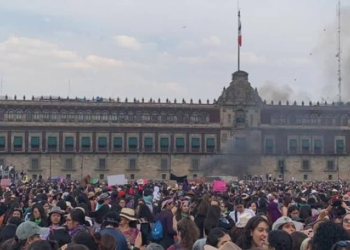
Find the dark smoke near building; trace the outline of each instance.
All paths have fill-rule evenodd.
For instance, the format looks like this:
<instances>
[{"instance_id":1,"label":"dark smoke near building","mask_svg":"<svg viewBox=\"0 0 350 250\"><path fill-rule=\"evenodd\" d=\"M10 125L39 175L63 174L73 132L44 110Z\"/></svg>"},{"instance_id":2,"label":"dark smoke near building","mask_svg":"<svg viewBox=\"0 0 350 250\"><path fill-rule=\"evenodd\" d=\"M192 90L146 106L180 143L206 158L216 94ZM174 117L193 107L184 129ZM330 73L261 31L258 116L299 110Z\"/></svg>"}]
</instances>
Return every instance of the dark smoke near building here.
<instances>
[{"instance_id":1,"label":"dark smoke near building","mask_svg":"<svg viewBox=\"0 0 350 250\"><path fill-rule=\"evenodd\" d=\"M253 142L245 138L241 138L237 137L229 140L224 146L223 152L219 155L215 155L209 160L202 165L202 170L204 171L204 175L207 176L223 175L239 177L240 178L244 178L244 176L249 176L251 172L249 168L253 165L259 164L259 157L254 151L252 146Z\"/></svg>"}]
</instances>

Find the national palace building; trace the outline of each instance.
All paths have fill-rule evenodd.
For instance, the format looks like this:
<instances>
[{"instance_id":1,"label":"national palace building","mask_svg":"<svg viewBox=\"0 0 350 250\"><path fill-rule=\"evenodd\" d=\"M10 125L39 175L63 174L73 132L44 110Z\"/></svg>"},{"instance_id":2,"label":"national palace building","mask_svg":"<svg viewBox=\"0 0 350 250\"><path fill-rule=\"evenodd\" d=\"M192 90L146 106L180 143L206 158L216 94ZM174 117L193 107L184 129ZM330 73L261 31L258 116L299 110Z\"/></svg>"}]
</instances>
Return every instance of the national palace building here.
<instances>
[{"instance_id":1,"label":"national palace building","mask_svg":"<svg viewBox=\"0 0 350 250\"><path fill-rule=\"evenodd\" d=\"M282 174L287 181L294 177L298 180L336 180L349 178L350 174L349 156L350 146L349 120L350 108L348 104L340 104L280 102L276 100L267 103L260 98L257 90L252 87L248 80L248 74L243 71L233 72L231 84L223 89L217 100L146 100L96 99L92 100L59 98L31 98L25 97L5 98L0 101L0 162L2 166L14 165L18 171L25 170L30 177L37 178L40 174L44 177L57 176L78 179L88 174L94 178L105 179L108 175L125 174L128 179L148 178L153 179L168 179L171 172L177 175L187 175L191 178L200 177L203 173L202 165L207 166L214 157L225 156L226 148L238 142L244 145L246 154L233 150L232 157L253 157L257 160L247 166L226 166L226 168L243 168L247 176L271 174L275 176ZM220 170L215 165L213 174L220 175Z\"/></svg>"}]
</instances>

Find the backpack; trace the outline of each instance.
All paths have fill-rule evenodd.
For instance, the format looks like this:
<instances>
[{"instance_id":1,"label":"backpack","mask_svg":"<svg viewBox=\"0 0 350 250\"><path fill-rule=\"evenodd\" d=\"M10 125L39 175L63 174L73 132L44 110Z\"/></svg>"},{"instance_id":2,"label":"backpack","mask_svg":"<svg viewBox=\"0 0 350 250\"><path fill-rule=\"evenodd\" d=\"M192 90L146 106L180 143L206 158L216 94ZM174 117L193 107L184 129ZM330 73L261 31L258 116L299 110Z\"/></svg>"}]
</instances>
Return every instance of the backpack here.
<instances>
[{"instance_id":1,"label":"backpack","mask_svg":"<svg viewBox=\"0 0 350 250\"><path fill-rule=\"evenodd\" d=\"M154 225L151 231L151 236L153 240L158 241L162 239L163 237L163 228L162 224L160 220L157 220Z\"/></svg>"}]
</instances>

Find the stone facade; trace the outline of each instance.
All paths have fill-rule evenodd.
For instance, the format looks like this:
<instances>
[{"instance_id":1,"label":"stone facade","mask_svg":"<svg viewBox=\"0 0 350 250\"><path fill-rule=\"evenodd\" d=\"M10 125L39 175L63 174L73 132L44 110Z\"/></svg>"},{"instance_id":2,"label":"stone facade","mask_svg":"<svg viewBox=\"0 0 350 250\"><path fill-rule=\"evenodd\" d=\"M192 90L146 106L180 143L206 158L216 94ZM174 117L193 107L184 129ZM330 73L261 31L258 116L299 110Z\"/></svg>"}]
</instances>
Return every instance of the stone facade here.
<instances>
[{"instance_id":1,"label":"stone facade","mask_svg":"<svg viewBox=\"0 0 350 250\"><path fill-rule=\"evenodd\" d=\"M228 87L224 88L217 101L189 101L134 100L107 99L97 98L92 100L80 99L66 99L49 97L12 99L6 98L0 101L0 164L4 166L12 164L19 170L23 170L33 177L63 176L78 179L88 174L95 178L105 179L108 175L125 173L128 179L168 179L171 172L177 175L187 175L194 178L203 175L233 175L244 178L271 173L275 176L281 176L288 180L294 177L298 180L331 180L346 179L350 177L350 138L348 118L350 114L350 104L289 103L273 102L268 104L261 99L256 89L252 88L246 72L239 71L232 74L232 80Z\"/></svg>"}]
</instances>

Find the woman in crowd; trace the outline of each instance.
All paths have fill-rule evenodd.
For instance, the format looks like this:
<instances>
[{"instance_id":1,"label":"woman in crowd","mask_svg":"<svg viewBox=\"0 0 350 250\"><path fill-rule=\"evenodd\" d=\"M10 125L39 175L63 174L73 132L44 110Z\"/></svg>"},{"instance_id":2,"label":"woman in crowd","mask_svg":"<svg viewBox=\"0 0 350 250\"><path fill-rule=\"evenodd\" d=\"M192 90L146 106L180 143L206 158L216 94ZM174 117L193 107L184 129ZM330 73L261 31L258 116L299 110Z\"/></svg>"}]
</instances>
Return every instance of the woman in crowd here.
<instances>
[{"instance_id":1,"label":"woman in crowd","mask_svg":"<svg viewBox=\"0 0 350 250\"><path fill-rule=\"evenodd\" d=\"M64 224L64 212L57 206L55 206L49 211L48 216L49 216L48 223L50 230L52 230L56 229L60 227Z\"/></svg>"},{"instance_id":2,"label":"woman in crowd","mask_svg":"<svg viewBox=\"0 0 350 250\"><path fill-rule=\"evenodd\" d=\"M174 216L173 217L173 227L176 232L177 225L177 222L184 218L188 218L194 221L194 218L190 213L189 201L188 200L184 200L179 202L177 208L176 206L176 211Z\"/></svg>"},{"instance_id":3,"label":"woman in crowd","mask_svg":"<svg viewBox=\"0 0 350 250\"><path fill-rule=\"evenodd\" d=\"M278 250L292 250L292 240L291 236L287 233L281 230L273 230L269 232L268 237L268 243L269 249Z\"/></svg>"},{"instance_id":4,"label":"woman in crowd","mask_svg":"<svg viewBox=\"0 0 350 250\"><path fill-rule=\"evenodd\" d=\"M292 250L299 250L301 246L303 241L307 238L309 237L304 233L302 232L295 232L291 234L292 242Z\"/></svg>"},{"instance_id":5,"label":"woman in crowd","mask_svg":"<svg viewBox=\"0 0 350 250\"><path fill-rule=\"evenodd\" d=\"M296 231L300 231L302 229L303 225L302 223L294 221L290 218L285 216L282 216L276 220L272 227L272 230L282 230L288 233L289 234L291 234Z\"/></svg>"},{"instance_id":6,"label":"woman in crowd","mask_svg":"<svg viewBox=\"0 0 350 250\"><path fill-rule=\"evenodd\" d=\"M161 203L161 211L156 217L155 221L160 221L162 225L163 231L163 235L162 239L158 242L164 249L166 249L172 245L174 244L174 237L177 233L173 228L173 215L171 211L173 207L173 199L171 198L165 198Z\"/></svg>"},{"instance_id":7,"label":"woman in crowd","mask_svg":"<svg viewBox=\"0 0 350 250\"><path fill-rule=\"evenodd\" d=\"M66 220L66 225L70 235L72 239L79 233L82 232L89 232L88 228L85 225L85 215L83 211L79 209L74 209L67 215Z\"/></svg>"},{"instance_id":8,"label":"woman in crowd","mask_svg":"<svg viewBox=\"0 0 350 250\"><path fill-rule=\"evenodd\" d=\"M350 236L347 232L342 226L338 225L331 221L325 221L319 225L316 232L315 232L311 242L311 249L314 250L327 250L331 249L333 245L339 241L345 241L350 240Z\"/></svg>"},{"instance_id":9,"label":"woman in crowd","mask_svg":"<svg viewBox=\"0 0 350 250\"><path fill-rule=\"evenodd\" d=\"M227 242L231 241L231 239L227 231L221 228L215 228L211 230L207 236L206 243L206 245L211 246L216 248L220 248L222 246Z\"/></svg>"},{"instance_id":10,"label":"woman in crowd","mask_svg":"<svg viewBox=\"0 0 350 250\"><path fill-rule=\"evenodd\" d=\"M285 215L292 219L299 218L299 209L296 205L292 205L288 207L287 215Z\"/></svg>"},{"instance_id":11,"label":"woman in crowd","mask_svg":"<svg viewBox=\"0 0 350 250\"><path fill-rule=\"evenodd\" d=\"M135 216L135 212L133 209L129 208L123 208L120 213L119 215L121 219L119 226L119 229L126 239L129 247L130 249L133 245L134 246L136 238L139 232L140 231L136 228L136 224L137 220Z\"/></svg>"},{"instance_id":12,"label":"woman in crowd","mask_svg":"<svg viewBox=\"0 0 350 250\"><path fill-rule=\"evenodd\" d=\"M246 250L255 247L262 247L266 245L267 245L267 238L269 230L269 223L264 218L257 216L250 219L244 229L242 234L237 241L237 245L243 249L244 250Z\"/></svg>"},{"instance_id":13,"label":"woman in crowd","mask_svg":"<svg viewBox=\"0 0 350 250\"><path fill-rule=\"evenodd\" d=\"M30 217L29 215L30 221L34 222L40 227L47 227L47 217L43 207L40 203L37 203L32 206L31 215L30 213Z\"/></svg>"},{"instance_id":14,"label":"woman in crowd","mask_svg":"<svg viewBox=\"0 0 350 250\"><path fill-rule=\"evenodd\" d=\"M178 243L175 244L170 246L167 250L174 250L178 249L185 250L192 250L193 246L197 239L198 239L199 235L198 229L193 221L189 218L184 218L177 222L177 231Z\"/></svg>"},{"instance_id":15,"label":"woman in crowd","mask_svg":"<svg viewBox=\"0 0 350 250\"><path fill-rule=\"evenodd\" d=\"M342 224L343 228L349 233L350 236L350 213L348 213L344 215L342 220Z\"/></svg>"},{"instance_id":16,"label":"woman in crowd","mask_svg":"<svg viewBox=\"0 0 350 250\"><path fill-rule=\"evenodd\" d=\"M202 199L199 204L197 208L194 222L195 222L199 230L200 238L203 238L204 236L204 224L206 217L208 211L210 206L209 205L206 201Z\"/></svg>"}]
</instances>

